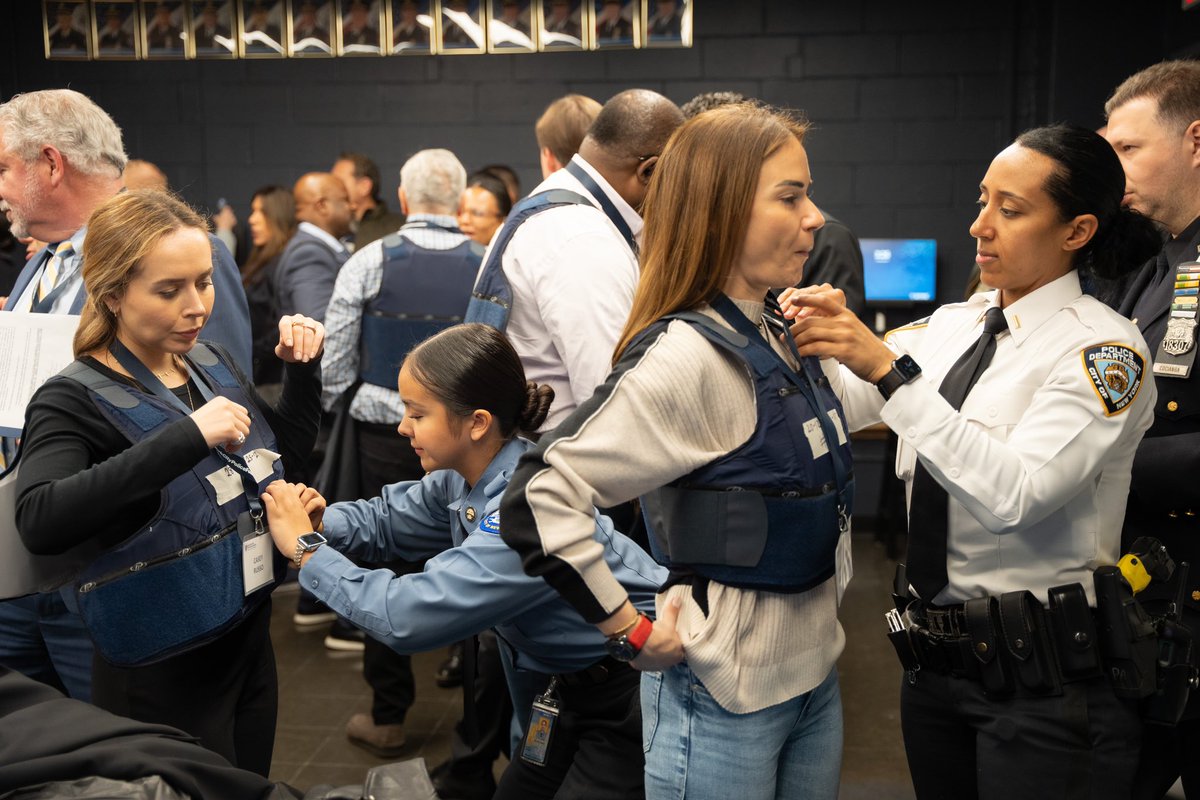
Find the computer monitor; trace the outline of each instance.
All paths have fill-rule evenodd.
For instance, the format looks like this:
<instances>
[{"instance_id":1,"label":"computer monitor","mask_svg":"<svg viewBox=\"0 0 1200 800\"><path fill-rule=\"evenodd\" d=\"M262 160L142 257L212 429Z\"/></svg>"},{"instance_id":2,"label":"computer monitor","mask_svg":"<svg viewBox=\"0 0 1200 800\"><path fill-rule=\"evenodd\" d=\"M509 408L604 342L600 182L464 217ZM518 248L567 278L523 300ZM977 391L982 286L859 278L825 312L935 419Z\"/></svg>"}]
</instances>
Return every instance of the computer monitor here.
<instances>
[{"instance_id":1,"label":"computer monitor","mask_svg":"<svg viewBox=\"0 0 1200 800\"><path fill-rule=\"evenodd\" d=\"M931 239L860 239L860 245L863 256L865 301L876 304L906 304L935 301L936 296L936 241Z\"/></svg>"}]
</instances>

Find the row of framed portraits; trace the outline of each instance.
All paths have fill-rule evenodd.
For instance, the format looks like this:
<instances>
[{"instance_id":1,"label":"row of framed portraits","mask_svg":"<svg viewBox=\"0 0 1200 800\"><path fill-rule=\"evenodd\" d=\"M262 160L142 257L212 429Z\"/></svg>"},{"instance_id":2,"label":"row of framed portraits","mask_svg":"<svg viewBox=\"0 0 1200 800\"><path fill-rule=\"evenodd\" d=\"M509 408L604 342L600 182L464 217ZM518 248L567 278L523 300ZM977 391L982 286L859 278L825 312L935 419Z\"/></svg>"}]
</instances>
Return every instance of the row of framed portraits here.
<instances>
[{"instance_id":1,"label":"row of framed portraits","mask_svg":"<svg viewBox=\"0 0 1200 800\"><path fill-rule=\"evenodd\" d=\"M655 47L691 47L693 0L43 0L45 51L47 59L211 59L454 54L568 51Z\"/></svg>"}]
</instances>

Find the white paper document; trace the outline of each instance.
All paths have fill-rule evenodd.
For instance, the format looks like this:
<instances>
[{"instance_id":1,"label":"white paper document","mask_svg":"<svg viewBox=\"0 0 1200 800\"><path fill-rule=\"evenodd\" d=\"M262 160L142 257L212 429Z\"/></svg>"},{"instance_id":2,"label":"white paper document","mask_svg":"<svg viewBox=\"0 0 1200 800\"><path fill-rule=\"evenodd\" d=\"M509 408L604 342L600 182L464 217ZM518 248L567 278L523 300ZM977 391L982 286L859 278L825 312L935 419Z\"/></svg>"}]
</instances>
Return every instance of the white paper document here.
<instances>
[{"instance_id":1,"label":"white paper document","mask_svg":"<svg viewBox=\"0 0 1200 800\"><path fill-rule=\"evenodd\" d=\"M36 390L47 380L73 361L72 343L80 318L74 315L0 312L0 435L18 435L23 425L26 406Z\"/></svg>"}]
</instances>

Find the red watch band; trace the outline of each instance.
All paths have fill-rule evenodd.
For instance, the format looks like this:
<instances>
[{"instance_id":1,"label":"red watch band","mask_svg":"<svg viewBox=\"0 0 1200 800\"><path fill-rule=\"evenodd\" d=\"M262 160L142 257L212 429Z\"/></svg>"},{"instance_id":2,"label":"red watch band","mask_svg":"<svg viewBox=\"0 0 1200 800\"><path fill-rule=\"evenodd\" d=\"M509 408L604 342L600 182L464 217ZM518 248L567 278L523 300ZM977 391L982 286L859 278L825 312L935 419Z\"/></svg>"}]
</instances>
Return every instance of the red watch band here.
<instances>
[{"instance_id":1,"label":"red watch band","mask_svg":"<svg viewBox=\"0 0 1200 800\"><path fill-rule=\"evenodd\" d=\"M645 614L639 614L639 619L631 631L625 637L627 642L639 653L652 633L653 623Z\"/></svg>"}]
</instances>

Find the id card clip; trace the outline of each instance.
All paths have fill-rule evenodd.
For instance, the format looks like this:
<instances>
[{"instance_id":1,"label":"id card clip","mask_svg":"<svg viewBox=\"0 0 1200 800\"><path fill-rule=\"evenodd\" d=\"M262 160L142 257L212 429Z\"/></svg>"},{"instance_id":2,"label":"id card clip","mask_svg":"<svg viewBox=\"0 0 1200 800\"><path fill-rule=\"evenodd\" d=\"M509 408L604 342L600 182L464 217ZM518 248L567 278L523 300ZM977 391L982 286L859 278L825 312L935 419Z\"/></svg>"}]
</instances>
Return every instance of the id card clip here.
<instances>
[{"instance_id":1,"label":"id card clip","mask_svg":"<svg viewBox=\"0 0 1200 800\"><path fill-rule=\"evenodd\" d=\"M520 757L526 762L538 766L544 766L547 760L549 746L560 711L560 703L553 697L558 684L558 679L555 675L550 681L544 694L535 697L532 706L529 725Z\"/></svg>"}]
</instances>

